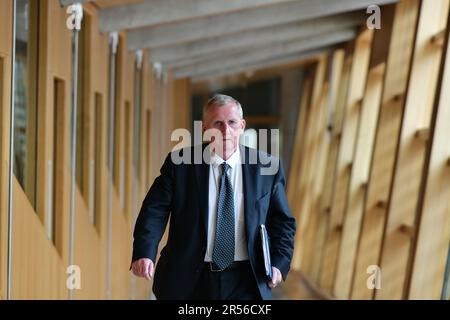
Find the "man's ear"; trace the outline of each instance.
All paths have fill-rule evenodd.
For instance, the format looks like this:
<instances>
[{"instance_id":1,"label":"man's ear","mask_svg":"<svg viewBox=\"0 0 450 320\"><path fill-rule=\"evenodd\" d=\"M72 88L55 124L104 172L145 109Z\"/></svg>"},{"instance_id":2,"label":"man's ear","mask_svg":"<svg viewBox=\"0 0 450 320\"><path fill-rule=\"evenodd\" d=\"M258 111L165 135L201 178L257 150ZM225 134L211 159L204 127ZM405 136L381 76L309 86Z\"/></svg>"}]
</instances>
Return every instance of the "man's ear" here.
<instances>
[{"instance_id":1,"label":"man's ear","mask_svg":"<svg viewBox=\"0 0 450 320\"><path fill-rule=\"evenodd\" d=\"M246 127L246 123L245 119L242 119L242 130L244 131Z\"/></svg>"}]
</instances>

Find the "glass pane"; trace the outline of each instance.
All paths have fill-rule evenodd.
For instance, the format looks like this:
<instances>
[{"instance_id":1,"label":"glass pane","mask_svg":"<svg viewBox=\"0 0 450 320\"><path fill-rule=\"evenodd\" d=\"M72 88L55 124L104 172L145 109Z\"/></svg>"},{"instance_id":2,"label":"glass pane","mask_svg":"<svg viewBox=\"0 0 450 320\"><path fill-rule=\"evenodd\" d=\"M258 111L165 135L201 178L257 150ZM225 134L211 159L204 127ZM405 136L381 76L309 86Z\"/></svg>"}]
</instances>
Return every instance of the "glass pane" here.
<instances>
[{"instance_id":1,"label":"glass pane","mask_svg":"<svg viewBox=\"0 0 450 320\"><path fill-rule=\"evenodd\" d=\"M14 131L14 173L29 199L33 207L35 207L36 158L37 116L37 110L36 106L37 98L37 67L38 10L38 1L18 0L16 8L16 50L14 76L15 76L15 88L14 92L15 98Z\"/></svg>"},{"instance_id":2,"label":"glass pane","mask_svg":"<svg viewBox=\"0 0 450 320\"><path fill-rule=\"evenodd\" d=\"M445 274L443 289L441 298L444 300L450 300L450 245L449 248L448 254L446 267Z\"/></svg>"},{"instance_id":3,"label":"glass pane","mask_svg":"<svg viewBox=\"0 0 450 320\"><path fill-rule=\"evenodd\" d=\"M132 165L130 157L132 150L132 146L130 142L130 137L132 137L133 133L131 129L132 112L130 102L126 100L125 105L125 110L124 139L124 148L125 160L122 165L124 166L123 170L124 172L123 177L124 181L122 183L124 190L123 196L125 197L124 206L128 206L131 194L130 195L131 190L131 186L132 178L129 173L130 173L130 169L129 169Z\"/></svg>"},{"instance_id":4,"label":"glass pane","mask_svg":"<svg viewBox=\"0 0 450 320\"><path fill-rule=\"evenodd\" d=\"M102 112L103 98L100 93L95 93L95 118L93 122L95 125L94 154L95 152L95 169L93 173L94 177L94 191L93 195L94 199L93 201L94 207L92 222L94 225L98 225L98 216L100 208L100 200L99 195L101 188L101 175L100 177L102 165L101 159L102 157L102 132L103 128L102 119Z\"/></svg>"},{"instance_id":5,"label":"glass pane","mask_svg":"<svg viewBox=\"0 0 450 320\"><path fill-rule=\"evenodd\" d=\"M60 111L64 110L65 92L65 82L60 79L54 79L54 100L53 102L54 106L53 113L54 118L53 147L53 175L52 173L53 181L52 206L52 215L49 219L50 240L57 246L58 250L61 250L62 241L60 231L62 230L57 230L61 224L62 204L61 199L62 197L61 190L63 190L62 181L62 175L59 173L64 171L63 166L63 160L62 156L64 152L64 136L63 132L65 127L64 120L64 114Z\"/></svg>"},{"instance_id":6,"label":"glass pane","mask_svg":"<svg viewBox=\"0 0 450 320\"><path fill-rule=\"evenodd\" d=\"M86 163L86 158L87 128L87 120L88 118L86 105L88 97L85 93L86 89L87 77L89 73L87 69L86 56L87 44L86 46L87 36L87 32L86 27L88 24L86 20L90 18L86 15L83 20L83 24L79 32L78 45L78 49L77 98L77 131L76 174L76 181L79 189L84 197L87 192L85 177L86 179L86 170L88 170Z\"/></svg>"},{"instance_id":7,"label":"glass pane","mask_svg":"<svg viewBox=\"0 0 450 320\"><path fill-rule=\"evenodd\" d=\"M146 137L144 140L146 139L147 143L146 150L146 157L144 160L144 168L145 172L144 176L146 180L145 183L144 189L147 189L147 187L150 183L150 181L152 173L150 167L151 169L151 138L152 140L151 131L152 128L151 123L151 111L147 109L146 114L147 119L146 128L143 130L146 130Z\"/></svg>"}]
</instances>

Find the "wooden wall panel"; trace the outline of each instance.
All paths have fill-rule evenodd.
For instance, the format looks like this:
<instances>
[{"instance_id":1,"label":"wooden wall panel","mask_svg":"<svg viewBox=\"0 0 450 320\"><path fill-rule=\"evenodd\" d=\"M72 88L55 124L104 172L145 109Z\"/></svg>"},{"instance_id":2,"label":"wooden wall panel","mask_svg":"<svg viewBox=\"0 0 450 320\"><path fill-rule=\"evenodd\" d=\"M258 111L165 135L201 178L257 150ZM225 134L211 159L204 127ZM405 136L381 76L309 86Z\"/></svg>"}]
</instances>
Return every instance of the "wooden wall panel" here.
<instances>
[{"instance_id":1,"label":"wooden wall panel","mask_svg":"<svg viewBox=\"0 0 450 320\"><path fill-rule=\"evenodd\" d=\"M67 13L56 0L44 0L39 2L40 10L38 124L37 182L38 186L36 213L17 181L14 181L13 260L13 298L50 299L65 299L69 296L66 284L69 255L70 153L71 40L72 32L66 28ZM86 173L88 194L84 199L79 189L75 189L74 264L81 267L81 290L74 290L73 299L105 299L106 280L107 216L106 193L109 173L106 165L107 141L109 54L108 35L98 32L98 10L93 4L83 4L85 14L90 23L87 34L86 66L83 84L86 94L83 104L86 108L85 127L87 151L85 161L89 167ZM125 146L133 143L132 133L134 124L134 80L135 64L134 53L127 52L126 35L121 33L120 38L122 44L119 50L116 103L118 112L116 161L119 180L113 195L111 297L125 299L132 297L141 299L149 297L151 283L141 279L137 280L136 292L131 292L131 274L128 269L130 261L132 245L132 220L133 178L132 152L124 152ZM6 292L7 204L7 200L8 154L4 152L9 145L9 100L10 82L3 79L10 79L11 21L11 4L3 0L0 4L0 30L2 34L0 41L0 126L1 133L0 208L0 297L4 299ZM155 77L146 52L142 88L142 116L144 120L140 133L144 145L149 146L141 155L140 170L145 171L144 178L138 177L139 188L137 200L140 205L154 177L150 163L150 147L161 143L157 140L150 143L155 131L162 127L150 124L153 119L148 112L155 110ZM157 157L164 157L163 152L168 151L170 135L165 134L181 123L188 127L189 84L186 79L174 82L169 74L164 89L165 96L158 99L160 116L165 119L164 128L166 132L157 138L167 138ZM48 239L49 211L55 194L59 213L56 222L56 246ZM124 132L124 105L129 105L129 132ZM58 164L55 178L58 185L53 194L50 175ZM186 105L184 117L176 117L176 105ZM93 214L96 218L95 224L91 223ZM165 115L166 107L171 113ZM158 161L157 170L162 162Z\"/></svg>"},{"instance_id":2,"label":"wooden wall panel","mask_svg":"<svg viewBox=\"0 0 450 320\"><path fill-rule=\"evenodd\" d=\"M67 299L66 278L66 262L62 260L55 247L49 242L46 231L42 226L40 219L34 212L27 197L24 193L16 179L14 179L14 205L13 226L14 230L12 239L13 247L12 263L13 267L12 278L12 299Z\"/></svg>"},{"instance_id":3,"label":"wooden wall panel","mask_svg":"<svg viewBox=\"0 0 450 320\"><path fill-rule=\"evenodd\" d=\"M48 0L40 2L39 64L38 125L37 176L36 209L45 229L49 226L49 216L48 212L52 205L49 201L53 201L48 193L53 191L49 185L49 176L53 175L54 143L54 108L59 108L58 112L65 115L65 123L70 125L70 102L71 92L70 88L71 78L71 33L66 26L66 11L53 1ZM59 197L61 214L61 232L64 236L60 241L61 254L63 261L68 262L69 250L69 231L70 193L70 128L66 125L64 134L66 147L60 149L61 153L59 157L64 165L58 169L66 173L61 179L61 189L55 189L54 194ZM55 105L55 79L64 82L64 86L62 94L65 102L61 105ZM65 26L58 28L54 26Z\"/></svg>"},{"instance_id":4,"label":"wooden wall panel","mask_svg":"<svg viewBox=\"0 0 450 320\"><path fill-rule=\"evenodd\" d=\"M323 238L323 228L321 228L323 219L323 211L321 200L321 193L323 186L325 175L325 169L329 148L329 141L327 129L329 115L328 108L330 87L328 81L323 85L323 90L318 107L319 116L317 119L317 132L315 142L317 145L316 158L312 160L312 165L311 170L314 174L314 178L311 185L311 201L309 226L306 227L304 261L305 259L304 269L305 273L309 274L312 279L317 279L319 268L319 246L323 244L323 241L318 241L318 238Z\"/></svg>"},{"instance_id":5,"label":"wooden wall panel","mask_svg":"<svg viewBox=\"0 0 450 320\"><path fill-rule=\"evenodd\" d=\"M61 9L57 3L50 1L41 1L40 6L40 45L38 115L39 126L38 141L39 145L38 154L38 173L37 204L38 216L34 211L17 182L14 188L13 233L13 269L12 292L13 298L56 298L63 299L67 297L67 291L65 281L66 276L65 272L68 260L68 211L69 182L67 178L70 174L68 166L68 147L57 150L58 157L61 161L60 172L66 172L60 178L59 188L53 193L57 198L59 211L58 220L59 234L64 236L58 240L60 251L48 239L48 212L49 206L48 187L48 175L52 172L54 152L54 108L58 106L58 113L66 117L64 123L68 123L70 90L66 84L63 89L64 100L54 106L55 79L70 83L70 34L66 27L54 30L51 25L65 25L65 11ZM69 135L67 127L64 136L67 147Z\"/></svg>"},{"instance_id":6,"label":"wooden wall panel","mask_svg":"<svg viewBox=\"0 0 450 320\"><path fill-rule=\"evenodd\" d=\"M294 146L292 151L291 168L289 172L289 175L287 191L287 197L290 204L294 204L295 202L299 184L300 176L301 159L303 156L302 150L304 145L306 128L306 122L308 113L309 101L311 89L312 78L310 75L302 84L301 93L301 99L299 107L297 122L296 133L294 140ZM295 211L293 215L296 215Z\"/></svg>"},{"instance_id":7,"label":"wooden wall panel","mask_svg":"<svg viewBox=\"0 0 450 320\"><path fill-rule=\"evenodd\" d=\"M103 262L105 248L101 244L99 234L89 218L89 210L85 203L79 190L77 188L76 193L75 221L74 228L75 232L74 255L74 264L80 267L81 275L81 289L73 290L73 299L100 299L105 298L105 289L103 285L105 272L105 264Z\"/></svg>"},{"instance_id":8,"label":"wooden wall panel","mask_svg":"<svg viewBox=\"0 0 450 320\"><path fill-rule=\"evenodd\" d=\"M400 137L400 142L387 221L380 265L383 272L382 277L383 290L376 292L376 299L400 299L405 297L405 287L412 241L416 230L415 220L426 150L427 142L427 133L429 129L442 54L442 46L437 46L431 41L434 35L445 29L447 23L450 0L426 1L422 2L410 79Z\"/></svg>"},{"instance_id":9,"label":"wooden wall panel","mask_svg":"<svg viewBox=\"0 0 450 320\"><path fill-rule=\"evenodd\" d=\"M377 123L383 83L385 63L374 67L369 71L366 90L362 106L355 151L352 173L349 185L348 203L345 216L340 249L337 264L337 269L335 285L335 292L336 296L342 299L348 299L351 287L351 282L354 269L354 264L360 229L363 211L365 195L369 177L370 164L375 133Z\"/></svg>"},{"instance_id":10,"label":"wooden wall panel","mask_svg":"<svg viewBox=\"0 0 450 320\"><path fill-rule=\"evenodd\" d=\"M2 35L0 38L0 299L6 298L7 290L7 270L8 224L8 197L9 193L8 189L9 175L9 142L10 136L9 132L10 128L9 120L10 116L10 100L11 84L9 80L11 77L11 54L12 32L12 2L8 1L0 1L0 34Z\"/></svg>"},{"instance_id":11,"label":"wooden wall panel","mask_svg":"<svg viewBox=\"0 0 450 320\"><path fill-rule=\"evenodd\" d=\"M132 194L132 182L133 177L131 161L132 152L125 152L125 146L130 147L130 143L132 138L133 128L132 120L134 112L134 89L135 67L135 57L133 53L128 51L126 35L121 33L120 35L117 59L116 96L116 118L115 147L115 162L114 169L118 178L113 193L112 235L111 252L111 299L124 299L131 296L131 274L128 270L130 261L131 254L132 224L131 220ZM126 126L125 121L127 118L125 114L126 110L128 113L128 119L130 123ZM126 127L128 132L124 132Z\"/></svg>"},{"instance_id":12,"label":"wooden wall panel","mask_svg":"<svg viewBox=\"0 0 450 320\"><path fill-rule=\"evenodd\" d=\"M112 249L111 254L111 299L129 299L131 291L131 278L132 276L129 270L132 246L131 237L132 231L127 218L120 209L119 200L117 196L113 194L113 203L112 234L113 234L111 246Z\"/></svg>"},{"instance_id":13,"label":"wooden wall panel","mask_svg":"<svg viewBox=\"0 0 450 320\"><path fill-rule=\"evenodd\" d=\"M89 166L87 171L88 189L88 201L86 202L77 188L76 192L74 237L75 241L74 248L74 262L80 266L82 273L82 289L74 291L74 299L97 299L105 298L106 282L105 272L106 268L107 214L107 206L106 199L108 176L106 163L107 139L107 129L108 75L109 71L108 58L109 53L108 38L106 34L101 34L98 30L98 16L95 7L89 4L84 4L85 18L82 27L87 27L87 46L85 66L85 101L86 119L85 117L87 141L87 163L95 163L95 166ZM95 158L94 141L100 155L100 159ZM101 130L99 138L96 142L96 130L99 125ZM91 215L95 215L95 226L91 219ZM94 206L94 193L95 191L96 206ZM96 108L100 108L100 112L96 112ZM88 20L90 25L85 25ZM94 162L98 160L99 164Z\"/></svg>"},{"instance_id":14,"label":"wooden wall panel","mask_svg":"<svg viewBox=\"0 0 450 320\"><path fill-rule=\"evenodd\" d=\"M140 119L141 127L139 133L140 147L139 145L140 153L140 157L138 175L139 182L138 201L139 204L146 194L148 186L149 174L151 171L151 163L149 158L151 145L150 143L149 128L151 128L151 123L149 123L148 114L152 108L153 84L153 73L152 66L149 62L149 53L147 49L143 53L141 87L141 110Z\"/></svg>"},{"instance_id":15,"label":"wooden wall panel","mask_svg":"<svg viewBox=\"0 0 450 320\"><path fill-rule=\"evenodd\" d=\"M127 39L125 33L119 33L119 44L117 53L116 86L116 92L115 97L116 101L115 124L115 137L114 166L115 186L117 189L121 208L124 208L125 203L125 151L125 108L126 104L130 105L131 110L133 110L134 102L134 73L135 59L134 54L128 51L127 46Z\"/></svg>"},{"instance_id":16,"label":"wooden wall panel","mask_svg":"<svg viewBox=\"0 0 450 320\"><path fill-rule=\"evenodd\" d=\"M407 298L412 299L440 299L444 281L444 276L450 242L450 147L448 140L450 133L449 121L450 117L450 53L449 30L447 30L447 45L445 63L443 70L443 76L440 80L441 84L433 136L430 160L427 171L426 186L424 196L424 201L419 220L414 258L411 270L411 282Z\"/></svg>"},{"instance_id":17,"label":"wooden wall panel","mask_svg":"<svg viewBox=\"0 0 450 320\"><path fill-rule=\"evenodd\" d=\"M190 89L189 78L184 78L175 80L174 85L174 89L173 93L174 97L173 109L173 122L174 120L173 129L183 128L190 130L192 121L191 118L192 110L191 112ZM185 145L184 143L183 146L187 146L191 145L190 141L185 141ZM176 141L174 144L178 144Z\"/></svg>"},{"instance_id":18,"label":"wooden wall panel","mask_svg":"<svg viewBox=\"0 0 450 320\"><path fill-rule=\"evenodd\" d=\"M310 169L316 146L314 138L316 139L318 122L320 101L325 79L326 67L327 60L324 56L317 64L315 68L315 74L314 83L312 87L312 91L307 121L308 125L306 130L305 145L304 149L305 159L301 161L302 166L299 171L305 173L299 183L298 189L299 191L298 198L302 200L293 204L293 211L298 221L298 230L296 233L295 243L297 244L293 259L293 265L297 268L304 269L303 262L305 252L303 247L304 243L303 238L306 236L303 232L308 226L310 214L311 198L309 195L311 191L310 185L313 178L313 174Z\"/></svg>"},{"instance_id":19,"label":"wooden wall panel","mask_svg":"<svg viewBox=\"0 0 450 320\"><path fill-rule=\"evenodd\" d=\"M342 299L348 299L350 294L352 278L354 271L354 266L364 209L364 205L368 184L375 137L379 113L382 91L384 84L384 73L388 47L383 44L389 43L392 29L392 22L396 5L385 7L383 11L383 27L379 30L375 30L373 38L369 67L370 69L367 78L367 82L361 107L361 111L357 134L354 157L348 195L346 213L344 218L342 236L339 254L335 284L335 295Z\"/></svg>"},{"instance_id":20,"label":"wooden wall panel","mask_svg":"<svg viewBox=\"0 0 450 320\"><path fill-rule=\"evenodd\" d=\"M320 285L322 272L321 268L324 257L325 242L328 230L334 182L336 165L338 154L342 129L343 119L345 108L345 104L351 66L351 56L345 57L346 54L344 49L336 50L333 56L332 87L332 91L330 95L330 108L334 111L330 120L331 127L328 133L330 136L330 140L325 177L324 186L321 199L321 207L319 227L316 249L316 261L314 264L314 269L316 273L316 279L311 279Z\"/></svg>"},{"instance_id":21,"label":"wooden wall panel","mask_svg":"<svg viewBox=\"0 0 450 320\"><path fill-rule=\"evenodd\" d=\"M386 77L373 155L371 174L368 187L360 239L358 247L351 298L358 299L371 299L375 291L368 289L366 284L368 276L366 270L371 265L377 265L380 253L387 206L393 173L395 156L397 147L406 90L415 36L415 32L420 2L416 0L408 0L399 2L396 8L392 33L386 69Z\"/></svg>"},{"instance_id":22,"label":"wooden wall panel","mask_svg":"<svg viewBox=\"0 0 450 320\"><path fill-rule=\"evenodd\" d=\"M154 85L154 94L152 98L151 120L152 134L150 138L151 140L151 148L152 150L150 162L151 162L151 169L149 185L155 176L158 176L160 167L163 160L161 156L161 142L160 144L161 134L162 119L161 115L162 113L161 108L162 92L161 90L162 86L162 82L160 78L155 74Z\"/></svg>"},{"instance_id":23,"label":"wooden wall panel","mask_svg":"<svg viewBox=\"0 0 450 320\"><path fill-rule=\"evenodd\" d=\"M311 240L314 247L312 251L314 254L312 264L312 280L315 284L319 281L321 270L321 263L323 256L329 217L331 202L332 188L334 177L335 165L339 143L336 133L342 131L342 121L344 110L344 103L343 94L346 90L348 82L344 82L344 87L342 87L341 79L343 70L345 74L343 78L348 79L349 69L344 63L345 53L345 49L338 49L328 58L331 59L329 77L331 82L329 94L327 96L327 102L326 110L323 111L327 117L325 125L322 129L324 137L322 139L322 145L325 149L321 159L326 162L317 170L325 174L321 179L320 184L316 184L320 189L316 190L316 205L314 210L317 217L317 229L316 236ZM340 93L339 89L343 90Z\"/></svg>"},{"instance_id":24,"label":"wooden wall panel","mask_svg":"<svg viewBox=\"0 0 450 320\"><path fill-rule=\"evenodd\" d=\"M347 197L352 168L355 144L357 131L360 115L361 105L365 87L371 49L371 45L373 34L372 30L367 29L360 32L356 40L353 57L353 63L349 83L349 89L346 103L342 135L338 158L336 166L336 177L328 231L325 249L324 259L321 269L325 274L321 275L325 288L329 290L333 287L335 276L337 256L338 250L340 243L345 212L347 205Z\"/></svg>"}]
</instances>

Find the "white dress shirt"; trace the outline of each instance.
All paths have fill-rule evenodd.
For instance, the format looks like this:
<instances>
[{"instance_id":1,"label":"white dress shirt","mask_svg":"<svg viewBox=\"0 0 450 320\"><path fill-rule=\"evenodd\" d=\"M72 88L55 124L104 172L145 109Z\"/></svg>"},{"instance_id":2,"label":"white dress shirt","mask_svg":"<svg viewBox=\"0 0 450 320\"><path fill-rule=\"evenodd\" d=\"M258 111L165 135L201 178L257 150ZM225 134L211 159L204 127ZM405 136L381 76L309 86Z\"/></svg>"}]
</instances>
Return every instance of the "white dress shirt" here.
<instances>
[{"instance_id":1,"label":"white dress shirt","mask_svg":"<svg viewBox=\"0 0 450 320\"><path fill-rule=\"evenodd\" d=\"M212 261L212 256L213 252L215 235L219 186L222 170L220 166L225 161L231 168L226 172L230 179L233 189L235 221L235 250L234 261L248 260L248 254L245 227L244 210L243 178L242 173L242 164L239 146L227 161L215 154L211 154L211 162L209 172L209 188L208 211L208 227L207 248L204 261L208 262Z\"/></svg>"}]
</instances>

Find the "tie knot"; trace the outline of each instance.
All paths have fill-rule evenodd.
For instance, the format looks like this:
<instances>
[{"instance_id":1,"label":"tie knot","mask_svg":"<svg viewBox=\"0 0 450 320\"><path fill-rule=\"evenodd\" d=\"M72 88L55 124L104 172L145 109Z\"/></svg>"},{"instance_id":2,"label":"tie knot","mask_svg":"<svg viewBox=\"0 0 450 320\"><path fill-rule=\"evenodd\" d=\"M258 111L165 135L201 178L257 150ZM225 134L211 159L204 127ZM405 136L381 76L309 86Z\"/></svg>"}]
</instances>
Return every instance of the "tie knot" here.
<instances>
[{"instance_id":1,"label":"tie knot","mask_svg":"<svg viewBox=\"0 0 450 320\"><path fill-rule=\"evenodd\" d=\"M226 162L224 162L220 165L222 166L222 170L223 174L226 174L228 170L230 167Z\"/></svg>"}]
</instances>

